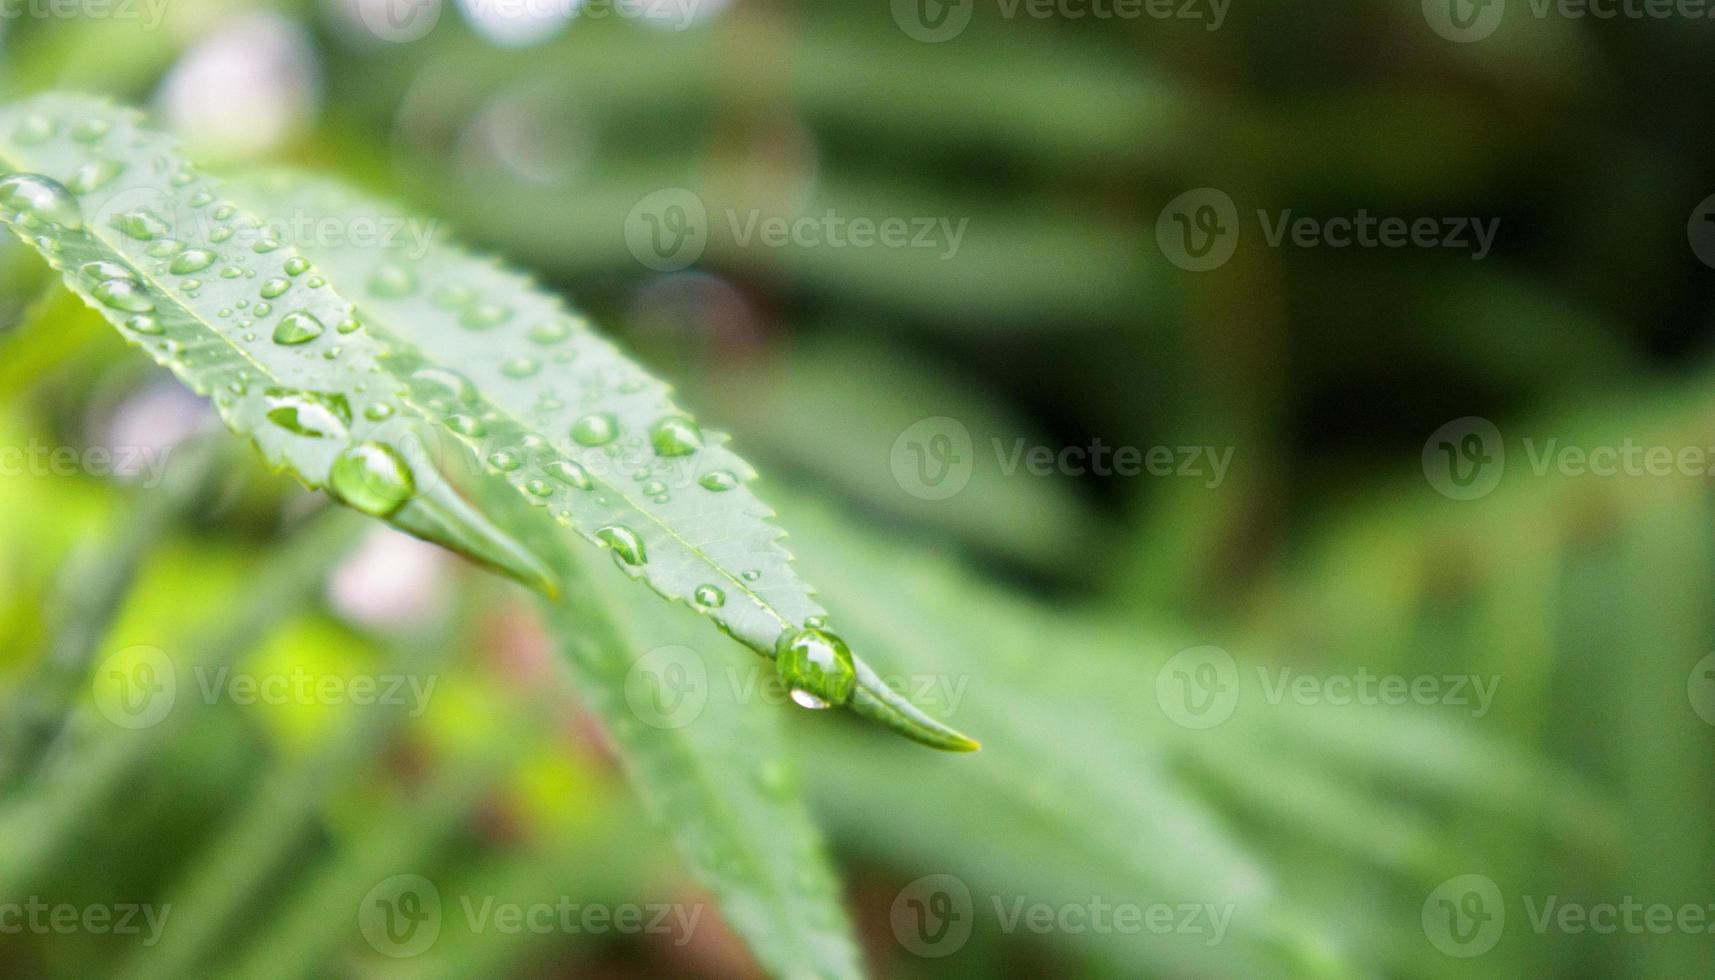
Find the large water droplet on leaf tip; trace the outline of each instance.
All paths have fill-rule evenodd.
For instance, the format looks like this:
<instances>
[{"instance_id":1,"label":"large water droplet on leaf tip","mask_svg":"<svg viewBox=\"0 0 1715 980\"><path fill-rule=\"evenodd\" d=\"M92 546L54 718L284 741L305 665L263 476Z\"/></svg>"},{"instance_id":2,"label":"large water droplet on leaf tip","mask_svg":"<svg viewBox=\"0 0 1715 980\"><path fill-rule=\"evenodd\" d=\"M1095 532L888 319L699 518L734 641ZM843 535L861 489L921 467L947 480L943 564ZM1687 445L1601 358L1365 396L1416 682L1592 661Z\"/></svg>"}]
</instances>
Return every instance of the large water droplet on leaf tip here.
<instances>
[{"instance_id":1,"label":"large water droplet on leaf tip","mask_svg":"<svg viewBox=\"0 0 1715 980\"><path fill-rule=\"evenodd\" d=\"M408 466L395 450L381 443L365 442L346 448L334 462L329 477L329 489L345 503L364 513L383 518L396 513L410 498L415 491L415 484Z\"/></svg>"},{"instance_id":2,"label":"large water droplet on leaf tip","mask_svg":"<svg viewBox=\"0 0 1715 980\"><path fill-rule=\"evenodd\" d=\"M783 632L776 644L776 670L789 688L795 701L807 707L823 707L846 704L857 684L853 658L845 642L837 635L823 629L807 627L793 631Z\"/></svg>"}]
</instances>

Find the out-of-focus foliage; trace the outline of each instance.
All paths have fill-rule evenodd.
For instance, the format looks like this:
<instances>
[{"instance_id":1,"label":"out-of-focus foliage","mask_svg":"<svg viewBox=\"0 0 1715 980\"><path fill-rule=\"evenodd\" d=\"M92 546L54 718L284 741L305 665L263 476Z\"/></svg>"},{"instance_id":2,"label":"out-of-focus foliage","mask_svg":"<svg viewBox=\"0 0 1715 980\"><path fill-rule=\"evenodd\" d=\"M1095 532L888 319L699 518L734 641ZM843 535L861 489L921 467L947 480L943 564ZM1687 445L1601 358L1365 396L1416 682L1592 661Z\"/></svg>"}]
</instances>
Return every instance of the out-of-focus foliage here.
<instances>
[{"instance_id":1,"label":"out-of-focus foliage","mask_svg":"<svg viewBox=\"0 0 1715 980\"><path fill-rule=\"evenodd\" d=\"M969 27L942 44L909 37L887 3L704 3L687 29L585 15L530 43L504 47L450 3L426 37L390 44L363 27L382 5L168 1L155 31L119 18L27 16L0 21L0 100L69 87L146 105L209 161L236 171L262 159L330 171L435 215L574 298L755 458L802 568L848 639L986 748L948 759L786 702L760 663L691 614L650 603L619 617L601 670L569 668L523 590L393 535L340 519L227 445L196 407L61 293L14 242L0 243L0 447L156 447L164 480L39 469L0 475L0 907L171 908L157 941L85 928L0 931L0 973L20 977L750 975L795 954L745 946L646 808L709 807L715 848L758 799L809 800L841 878L793 883L845 906L805 925L854 935L874 976L1697 976L1708 972L1710 936L1689 926L1608 933L1537 917L1543 905L1710 907L1715 699L1699 701L1715 574L1707 475L1602 478L1536 470L1524 445L1715 447L1710 271L1687 245L1687 223L1715 188L1715 135L1693 116L1712 30L1699 20L1575 21L1513 3L1492 39L1458 45L1430 30L1418 3L1233 4L1218 31L1181 19L1034 18L977 2ZM1267 247L1256 210L1305 214L1498 219L1494 250ZM828 214L966 221L957 251L736 243L729 220ZM1231 447L1224 480L1007 472L1013 446L1083 447ZM1200 186L1230 194L1245 222L1237 252L1218 271L1187 273L1164 257L1155 229L1164 204ZM1277 678L1361 675L1493 682L1492 705L1302 704L1268 695ZM1505 479L1481 500L1449 500L1423 474L1429 434L1466 415L1491 419L1508 438ZM708 248L693 267L646 268L627 239L628 217L651 193L691 190L709 214ZM970 432L975 466L962 493L939 501L911 493L889 456L915 424L944 416ZM1214 646L1233 655L1239 707L1219 726L1180 725L1161 689L1180 651ZM433 679L432 697L367 707L311 696L252 704L215 677ZM1465 874L1492 880L1506 911L1498 942L1471 959L1448 955L1430 921L1467 897ZM500 928L484 908L668 909L663 929ZM147 674L155 649L177 667L179 694L159 725L125 729L106 710ZM366 908L406 913L400 875L432 882L442 918L431 946L407 951ZM1102 905L1196 910L1187 928L1117 932L1059 915ZM925 944L932 902L963 887L966 940ZM650 725L649 697L704 695L706 724ZM768 855L767 881L791 877L789 853ZM682 797L667 770L708 783Z\"/></svg>"}]
</instances>

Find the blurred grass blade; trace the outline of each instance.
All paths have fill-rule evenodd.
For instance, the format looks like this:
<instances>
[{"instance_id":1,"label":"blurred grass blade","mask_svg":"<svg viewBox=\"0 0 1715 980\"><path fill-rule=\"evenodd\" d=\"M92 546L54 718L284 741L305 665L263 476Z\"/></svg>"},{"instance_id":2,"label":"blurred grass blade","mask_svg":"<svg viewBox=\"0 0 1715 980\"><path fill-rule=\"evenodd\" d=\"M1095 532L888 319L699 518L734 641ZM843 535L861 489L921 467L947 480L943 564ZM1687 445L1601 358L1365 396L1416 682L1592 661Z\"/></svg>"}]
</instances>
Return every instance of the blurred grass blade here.
<instances>
[{"instance_id":1,"label":"blurred grass blade","mask_svg":"<svg viewBox=\"0 0 1715 980\"><path fill-rule=\"evenodd\" d=\"M469 256L444 242L415 242L399 234L392 243L361 248L352 237L304 244L307 252L343 292L363 295L363 318L371 329L393 334L422 352L423 366L452 363L493 405L479 423L492 451L482 456L532 500L591 542L610 547L618 565L666 598L687 603L763 656L773 657L779 640L827 617L810 588L795 572L769 509L748 488L753 469L727 447L725 434L704 431L671 401L671 388L650 376L590 330L586 322L522 276ZM421 223L331 183L272 173L233 185L232 194L281 224L302 213L332 216L350 228L421 229ZM971 751L977 744L918 710L858 658L852 709L926 745L954 751Z\"/></svg>"}]
</instances>

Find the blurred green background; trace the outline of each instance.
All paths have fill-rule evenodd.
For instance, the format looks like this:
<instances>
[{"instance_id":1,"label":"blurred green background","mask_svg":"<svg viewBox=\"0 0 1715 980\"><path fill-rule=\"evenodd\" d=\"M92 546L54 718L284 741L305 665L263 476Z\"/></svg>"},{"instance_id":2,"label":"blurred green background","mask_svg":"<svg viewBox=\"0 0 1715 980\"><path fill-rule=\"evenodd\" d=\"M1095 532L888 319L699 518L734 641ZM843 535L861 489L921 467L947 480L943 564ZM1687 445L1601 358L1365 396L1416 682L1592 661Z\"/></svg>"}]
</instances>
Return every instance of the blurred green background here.
<instances>
[{"instance_id":1,"label":"blurred green background","mask_svg":"<svg viewBox=\"0 0 1715 980\"><path fill-rule=\"evenodd\" d=\"M734 682L767 665L663 606L657 614L698 656L706 695L786 720L799 783L825 829L869 971L878 976L1701 977L1715 970L1714 553L1707 458L1715 455L1713 129L1700 118L1715 27L1693 16L1582 18L1532 3L1181 1L1169 5L641 0L636 4L172 1L58 6L0 3L0 99L70 88L141 105L213 167L285 162L333 173L412 207L568 296L753 459L802 566L853 643L986 749L944 758L842 717L810 716ZM0 974L9 977L750 977L760 968L636 803L523 592L430 547L356 520L254 464L196 400L48 282L45 266L8 238L0 255L0 575ZM1493 227L1486 252L1450 240L1338 247L1323 237L1269 239L1279 221L1360 216ZM440 893L439 938L409 955L364 931L358 909L402 874L428 878ZM470 913L484 906L667 910L669 928L501 928ZM1077 472L1094 446L1206 448L1222 472ZM170 714L135 728L115 710L158 653L181 676ZM1597 476L1560 452L1668 448L1683 465ZM840 244L829 217L928 228L926 244ZM333 679L270 702L200 685L224 676ZM90 927L87 909L170 910L159 932ZM362 677L433 685L394 705L353 704ZM158 480L87 464L91 446L168 463ZM30 446L70 449L84 465L21 465ZM1198 272L1199 236L1216 227L1230 257ZM800 220L795 241L744 233L772 218ZM77 910L63 928L32 906Z\"/></svg>"}]
</instances>

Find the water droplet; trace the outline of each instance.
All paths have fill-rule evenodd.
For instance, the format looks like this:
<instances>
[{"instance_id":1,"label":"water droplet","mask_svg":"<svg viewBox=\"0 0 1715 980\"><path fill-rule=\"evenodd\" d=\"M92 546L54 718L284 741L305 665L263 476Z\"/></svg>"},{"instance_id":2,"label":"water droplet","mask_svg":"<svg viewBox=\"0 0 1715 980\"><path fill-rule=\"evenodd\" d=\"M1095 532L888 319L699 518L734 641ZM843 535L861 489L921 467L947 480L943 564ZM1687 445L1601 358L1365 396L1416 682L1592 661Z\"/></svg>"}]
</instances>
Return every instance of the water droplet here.
<instances>
[{"instance_id":1,"label":"water droplet","mask_svg":"<svg viewBox=\"0 0 1715 980\"><path fill-rule=\"evenodd\" d=\"M856 685L855 666L850 652L843 640L835 634L821 629L804 628L795 631L783 633L776 644L776 669L791 691L795 701L806 707L823 707L847 703Z\"/></svg>"},{"instance_id":2,"label":"water droplet","mask_svg":"<svg viewBox=\"0 0 1715 980\"><path fill-rule=\"evenodd\" d=\"M273 331L273 339L278 345L298 345L306 343L320 336L325 329L320 320L310 313L300 311L285 315Z\"/></svg>"},{"instance_id":3,"label":"water droplet","mask_svg":"<svg viewBox=\"0 0 1715 980\"><path fill-rule=\"evenodd\" d=\"M465 436L475 438L487 435L487 427L476 417L466 414L455 414L450 416L445 420L445 424L454 431Z\"/></svg>"},{"instance_id":4,"label":"water droplet","mask_svg":"<svg viewBox=\"0 0 1715 980\"><path fill-rule=\"evenodd\" d=\"M258 302L253 311L257 318L262 318L267 316L272 313L273 309L271 304L264 302Z\"/></svg>"},{"instance_id":5,"label":"water droplet","mask_svg":"<svg viewBox=\"0 0 1715 980\"><path fill-rule=\"evenodd\" d=\"M140 241L153 241L166 235L170 229L165 220L148 208L139 207L127 212L114 216L111 224L130 238Z\"/></svg>"},{"instance_id":6,"label":"water droplet","mask_svg":"<svg viewBox=\"0 0 1715 980\"><path fill-rule=\"evenodd\" d=\"M394 262L386 262L379 266L371 276L368 282L368 291L376 297L387 299L403 297L414 293L418 287L418 281L415 273L408 267Z\"/></svg>"},{"instance_id":7,"label":"water droplet","mask_svg":"<svg viewBox=\"0 0 1715 980\"><path fill-rule=\"evenodd\" d=\"M296 434L317 437L343 437L348 430L351 420L351 410L348 401L343 394L300 391L272 387L264 393L269 406L266 415L271 422Z\"/></svg>"},{"instance_id":8,"label":"water droplet","mask_svg":"<svg viewBox=\"0 0 1715 980\"><path fill-rule=\"evenodd\" d=\"M13 140L22 145L34 145L45 141L53 136L57 127L53 120L43 116L33 114L23 119L13 132Z\"/></svg>"},{"instance_id":9,"label":"water droplet","mask_svg":"<svg viewBox=\"0 0 1715 980\"><path fill-rule=\"evenodd\" d=\"M262 297L268 299L277 298L289 290L291 283L288 279L276 277L266 280L260 288L259 292Z\"/></svg>"},{"instance_id":10,"label":"water droplet","mask_svg":"<svg viewBox=\"0 0 1715 980\"><path fill-rule=\"evenodd\" d=\"M316 289L323 288L326 284L326 280L319 276L313 276L306 281L307 288Z\"/></svg>"},{"instance_id":11,"label":"water droplet","mask_svg":"<svg viewBox=\"0 0 1715 980\"><path fill-rule=\"evenodd\" d=\"M669 457L689 455L702 447L702 434L696 424L688 417L675 415L661 418L650 427L650 438L657 454Z\"/></svg>"},{"instance_id":12,"label":"water droplet","mask_svg":"<svg viewBox=\"0 0 1715 980\"><path fill-rule=\"evenodd\" d=\"M197 248L192 248L186 250L174 258L169 266L169 271L177 275L186 275L204 270L214 263L218 258L217 254L209 250Z\"/></svg>"},{"instance_id":13,"label":"water droplet","mask_svg":"<svg viewBox=\"0 0 1715 980\"><path fill-rule=\"evenodd\" d=\"M488 458L490 465L503 472L511 472L521 468L522 462L516 454L507 450L500 450L491 454Z\"/></svg>"},{"instance_id":14,"label":"water droplet","mask_svg":"<svg viewBox=\"0 0 1715 980\"><path fill-rule=\"evenodd\" d=\"M580 417L574 424L571 431L572 438L579 444L590 447L602 446L611 442L618 436L618 424L613 415L605 413L593 413Z\"/></svg>"},{"instance_id":15,"label":"water droplet","mask_svg":"<svg viewBox=\"0 0 1715 980\"><path fill-rule=\"evenodd\" d=\"M355 316L350 316L340 320L336 326L337 332L343 335L353 333L361 329L362 325L361 321Z\"/></svg>"},{"instance_id":16,"label":"water droplet","mask_svg":"<svg viewBox=\"0 0 1715 980\"><path fill-rule=\"evenodd\" d=\"M130 270L125 266L111 262L98 260L86 263L79 267L79 274L92 281L98 281L117 278L126 278L130 276Z\"/></svg>"},{"instance_id":17,"label":"water droplet","mask_svg":"<svg viewBox=\"0 0 1715 980\"><path fill-rule=\"evenodd\" d=\"M124 165L113 160L96 160L87 163L78 168L67 184L70 189L79 194L87 194L97 191L115 179L124 169Z\"/></svg>"},{"instance_id":18,"label":"water droplet","mask_svg":"<svg viewBox=\"0 0 1715 980\"><path fill-rule=\"evenodd\" d=\"M722 590L712 584L705 584L696 588L693 594L694 603L701 609L707 610L722 607L725 602L725 595Z\"/></svg>"},{"instance_id":19,"label":"water droplet","mask_svg":"<svg viewBox=\"0 0 1715 980\"><path fill-rule=\"evenodd\" d=\"M198 190L189 200L189 205L193 208L201 208L206 206L214 201L213 195L205 190Z\"/></svg>"},{"instance_id":20,"label":"water droplet","mask_svg":"<svg viewBox=\"0 0 1715 980\"><path fill-rule=\"evenodd\" d=\"M309 261L301 256L293 256L284 261L284 271L289 275L295 277L307 271L310 267Z\"/></svg>"},{"instance_id":21,"label":"water droplet","mask_svg":"<svg viewBox=\"0 0 1715 980\"><path fill-rule=\"evenodd\" d=\"M741 573L741 578L748 582L754 582L759 580L761 576L760 571L754 569L746 570Z\"/></svg>"},{"instance_id":22,"label":"water droplet","mask_svg":"<svg viewBox=\"0 0 1715 980\"><path fill-rule=\"evenodd\" d=\"M10 218L33 228L40 224L54 225L69 230L77 230L83 227L82 214L75 199L69 190L49 178L34 174L20 173L0 178L0 207Z\"/></svg>"},{"instance_id":23,"label":"water droplet","mask_svg":"<svg viewBox=\"0 0 1715 980\"><path fill-rule=\"evenodd\" d=\"M379 517L387 517L398 511L416 490L409 468L396 451L381 443L367 442L349 447L336 459L330 471L329 488L337 497L361 512Z\"/></svg>"},{"instance_id":24,"label":"water droplet","mask_svg":"<svg viewBox=\"0 0 1715 980\"><path fill-rule=\"evenodd\" d=\"M667 493L668 488L664 483L658 480L653 480L643 485L641 489L646 496L654 497L658 497Z\"/></svg>"},{"instance_id":25,"label":"water droplet","mask_svg":"<svg viewBox=\"0 0 1715 980\"><path fill-rule=\"evenodd\" d=\"M565 460L554 460L543 468L551 477L580 490L592 490L593 481L588 472L583 466L573 461Z\"/></svg>"},{"instance_id":26,"label":"water droplet","mask_svg":"<svg viewBox=\"0 0 1715 980\"><path fill-rule=\"evenodd\" d=\"M126 319L124 323L127 328L139 334L146 335L159 335L164 333L164 329L155 317L145 314L136 314Z\"/></svg>"},{"instance_id":27,"label":"water droplet","mask_svg":"<svg viewBox=\"0 0 1715 980\"><path fill-rule=\"evenodd\" d=\"M501 371L505 376L515 379L524 379L536 374L540 369L540 362L532 358L526 357L516 357L507 360L502 364Z\"/></svg>"},{"instance_id":28,"label":"water droplet","mask_svg":"<svg viewBox=\"0 0 1715 980\"><path fill-rule=\"evenodd\" d=\"M558 343L566 339L571 334L571 326L563 320L550 320L532 326L527 332L528 338L535 343L546 346Z\"/></svg>"},{"instance_id":29,"label":"water droplet","mask_svg":"<svg viewBox=\"0 0 1715 980\"><path fill-rule=\"evenodd\" d=\"M595 533L597 538L611 547L616 563L626 566L637 567L647 562L643 541L630 529L622 525L608 525L598 529Z\"/></svg>"},{"instance_id":30,"label":"water droplet","mask_svg":"<svg viewBox=\"0 0 1715 980\"><path fill-rule=\"evenodd\" d=\"M510 319L512 312L510 308L496 304L479 304L466 309L461 315L459 321L461 325L467 328L480 330L489 329Z\"/></svg>"},{"instance_id":31,"label":"water droplet","mask_svg":"<svg viewBox=\"0 0 1715 980\"><path fill-rule=\"evenodd\" d=\"M229 203L221 203L212 214L216 221L229 221L236 213L236 207Z\"/></svg>"},{"instance_id":32,"label":"water droplet","mask_svg":"<svg viewBox=\"0 0 1715 980\"><path fill-rule=\"evenodd\" d=\"M454 284L441 286L433 294L431 298L434 304L444 309L459 309L469 305L475 299L475 292L468 287Z\"/></svg>"},{"instance_id":33,"label":"water droplet","mask_svg":"<svg viewBox=\"0 0 1715 980\"><path fill-rule=\"evenodd\" d=\"M111 130L111 124L108 120L94 117L80 121L73 129L71 135L74 140L86 143L93 143L104 137Z\"/></svg>"},{"instance_id":34,"label":"water droplet","mask_svg":"<svg viewBox=\"0 0 1715 980\"><path fill-rule=\"evenodd\" d=\"M535 496L541 498L546 498L552 496L555 491L552 485L545 481L540 479L532 479L526 482L525 487L526 491Z\"/></svg>"},{"instance_id":35,"label":"water droplet","mask_svg":"<svg viewBox=\"0 0 1715 980\"><path fill-rule=\"evenodd\" d=\"M155 310L155 304L143 287L136 279L127 276L118 278L108 279L95 285L91 290L96 299L113 309L136 313L146 313Z\"/></svg>"},{"instance_id":36,"label":"water droplet","mask_svg":"<svg viewBox=\"0 0 1715 980\"><path fill-rule=\"evenodd\" d=\"M384 420L394 415L396 410L390 403L374 403L365 408L364 413L365 418L374 421Z\"/></svg>"},{"instance_id":37,"label":"water droplet","mask_svg":"<svg viewBox=\"0 0 1715 980\"><path fill-rule=\"evenodd\" d=\"M145 254L153 258L171 258L177 255L186 248L185 243L175 239L165 238L154 242L145 250Z\"/></svg>"},{"instance_id":38,"label":"water droplet","mask_svg":"<svg viewBox=\"0 0 1715 980\"><path fill-rule=\"evenodd\" d=\"M734 489L740 485L740 480L730 471L725 469L712 471L699 478L699 484L706 489L715 492L722 492Z\"/></svg>"},{"instance_id":39,"label":"water droplet","mask_svg":"<svg viewBox=\"0 0 1715 980\"><path fill-rule=\"evenodd\" d=\"M477 390L472 382L462 374L454 370L446 368L426 367L413 372L412 378L442 389L458 401L467 403L476 401Z\"/></svg>"}]
</instances>

